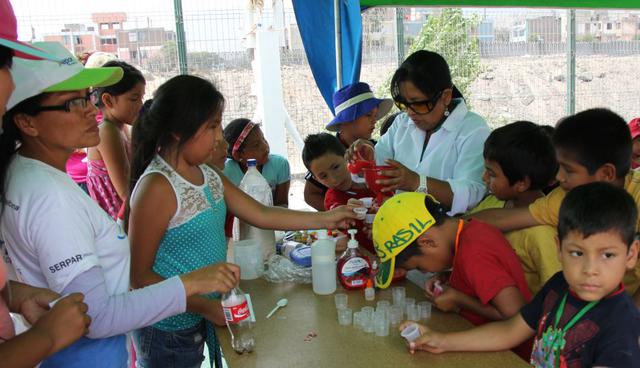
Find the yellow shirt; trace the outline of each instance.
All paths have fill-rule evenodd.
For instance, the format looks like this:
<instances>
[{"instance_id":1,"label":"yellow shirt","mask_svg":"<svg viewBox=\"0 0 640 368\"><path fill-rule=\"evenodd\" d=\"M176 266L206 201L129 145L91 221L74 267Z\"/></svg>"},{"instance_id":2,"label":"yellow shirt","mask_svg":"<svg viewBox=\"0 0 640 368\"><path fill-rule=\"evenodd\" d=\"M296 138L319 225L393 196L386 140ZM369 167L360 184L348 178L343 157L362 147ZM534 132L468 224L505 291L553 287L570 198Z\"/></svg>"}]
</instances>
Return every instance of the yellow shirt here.
<instances>
[{"instance_id":1,"label":"yellow shirt","mask_svg":"<svg viewBox=\"0 0 640 368\"><path fill-rule=\"evenodd\" d=\"M557 226L560 206L562 201L566 195L566 191L558 187L546 196L537 200L533 203L529 205L529 211L535 220L539 223L553 226ZM640 205L640 171L631 170L625 177L624 188L633 198L636 203ZM629 270L625 275L624 282L627 292L633 295L640 285L640 261L633 270ZM635 230L640 231L640 217Z\"/></svg>"},{"instance_id":2,"label":"yellow shirt","mask_svg":"<svg viewBox=\"0 0 640 368\"><path fill-rule=\"evenodd\" d=\"M532 294L536 294L548 280L556 273L561 270L561 265L558 259L556 241L556 231L554 227L550 226L536 226L506 233L505 236L520 259L524 272L526 281ZM469 212L472 213L491 208L503 208L505 202L498 199L493 195L489 195L474 208Z\"/></svg>"}]
</instances>

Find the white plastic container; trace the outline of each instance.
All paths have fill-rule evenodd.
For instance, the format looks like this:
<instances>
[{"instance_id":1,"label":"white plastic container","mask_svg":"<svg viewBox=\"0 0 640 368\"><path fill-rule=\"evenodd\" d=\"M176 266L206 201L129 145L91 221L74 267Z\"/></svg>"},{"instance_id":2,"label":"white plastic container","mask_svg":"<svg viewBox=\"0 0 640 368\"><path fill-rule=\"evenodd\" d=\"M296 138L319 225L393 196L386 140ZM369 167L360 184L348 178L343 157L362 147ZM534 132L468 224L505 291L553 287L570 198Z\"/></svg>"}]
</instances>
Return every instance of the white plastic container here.
<instances>
[{"instance_id":1,"label":"white plastic container","mask_svg":"<svg viewBox=\"0 0 640 368\"><path fill-rule=\"evenodd\" d=\"M326 295L334 293L336 289L336 271L335 248L335 242L329 239L327 234L327 230L319 230L317 233L318 239L311 245L312 273L312 285L314 293L321 295Z\"/></svg>"},{"instance_id":2,"label":"white plastic container","mask_svg":"<svg viewBox=\"0 0 640 368\"><path fill-rule=\"evenodd\" d=\"M272 193L271 188L266 180L257 169L256 164L256 160L251 159L247 160L248 169L240 183L239 188L253 198L264 205L269 206L273 205ZM272 230L266 230L255 227L237 219L234 228L233 240L237 240L256 239L262 248L263 260L267 259L276 252L275 245L275 232Z\"/></svg>"},{"instance_id":3,"label":"white plastic container","mask_svg":"<svg viewBox=\"0 0 640 368\"><path fill-rule=\"evenodd\" d=\"M256 239L247 239L233 242L234 256L234 263L241 267L241 280L250 280L258 278L262 276L264 271L263 252L260 245Z\"/></svg>"}]
</instances>

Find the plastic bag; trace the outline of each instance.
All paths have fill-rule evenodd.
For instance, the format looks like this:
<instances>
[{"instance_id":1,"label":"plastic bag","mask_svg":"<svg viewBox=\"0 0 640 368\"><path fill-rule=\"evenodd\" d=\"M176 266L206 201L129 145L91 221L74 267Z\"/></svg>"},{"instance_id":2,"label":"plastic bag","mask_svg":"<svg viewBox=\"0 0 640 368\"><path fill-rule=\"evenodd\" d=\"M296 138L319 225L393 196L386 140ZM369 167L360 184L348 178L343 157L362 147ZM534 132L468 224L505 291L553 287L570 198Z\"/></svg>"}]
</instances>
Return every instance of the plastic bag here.
<instances>
[{"instance_id":1,"label":"plastic bag","mask_svg":"<svg viewBox=\"0 0 640 368\"><path fill-rule=\"evenodd\" d=\"M267 281L275 283L290 282L310 284L312 280L312 272L311 267L303 267L296 265L288 259L278 254L272 256L266 261L267 267L263 276Z\"/></svg>"}]
</instances>

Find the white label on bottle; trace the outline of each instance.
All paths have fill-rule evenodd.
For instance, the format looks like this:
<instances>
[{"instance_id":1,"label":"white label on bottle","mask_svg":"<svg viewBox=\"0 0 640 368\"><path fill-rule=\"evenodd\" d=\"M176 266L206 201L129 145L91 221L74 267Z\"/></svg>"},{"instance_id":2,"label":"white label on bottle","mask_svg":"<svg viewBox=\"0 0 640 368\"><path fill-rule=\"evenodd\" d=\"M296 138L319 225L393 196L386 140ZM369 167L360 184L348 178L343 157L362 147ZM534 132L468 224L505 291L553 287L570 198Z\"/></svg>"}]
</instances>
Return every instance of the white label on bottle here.
<instances>
[{"instance_id":1,"label":"white label on bottle","mask_svg":"<svg viewBox=\"0 0 640 368\"><path fill-rule=\"evenodd\" d=\"M250 316L248 305L246 300L239 304L227 307L223 306L223 310L225 317L226 321L232 323L238 323Z\"/></svg>"},{"instance_id":2,"label":"white label on bottle","mask_svg":"<svg viewBox=\"0 0 640 368\"><path fill-rule=\"evenodd\" d=\"M368 268L369 266L367 262L363 258L355 257L350 259L344 263L341 269L341 274L345 276L351 276L359 271L364 268Z\"/></svg>"}]
</instances>

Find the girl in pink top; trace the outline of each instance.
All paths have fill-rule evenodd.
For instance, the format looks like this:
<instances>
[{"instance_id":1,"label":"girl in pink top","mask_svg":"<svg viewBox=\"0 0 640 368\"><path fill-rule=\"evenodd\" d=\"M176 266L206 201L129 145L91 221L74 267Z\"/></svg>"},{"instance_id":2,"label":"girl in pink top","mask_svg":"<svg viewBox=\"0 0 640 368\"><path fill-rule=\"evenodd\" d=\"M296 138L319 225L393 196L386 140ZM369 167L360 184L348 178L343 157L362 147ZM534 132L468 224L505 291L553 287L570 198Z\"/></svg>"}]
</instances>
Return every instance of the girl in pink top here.
<instances>
[{"instance_id":1,"label":"girl in pink top","mask_svg":"<svg viewBox=\"0 0 640 368\"><path fill-rule=\"evenodd\" d=\"M90 195L114 220L118 220L118 214L128 194L130 160L131 154L130 150L131 144L130 127L138 117L145 91L145 80L141 72L134 67L122 61L110 61L102 66L107 67L121 67L124 72L123 78L117 83L111 86L97 88L93 93L94 101L104 116L100 128L100 145L88 149L87 187Z\"/></svg>"}]
</instances>

